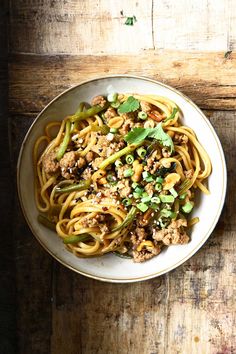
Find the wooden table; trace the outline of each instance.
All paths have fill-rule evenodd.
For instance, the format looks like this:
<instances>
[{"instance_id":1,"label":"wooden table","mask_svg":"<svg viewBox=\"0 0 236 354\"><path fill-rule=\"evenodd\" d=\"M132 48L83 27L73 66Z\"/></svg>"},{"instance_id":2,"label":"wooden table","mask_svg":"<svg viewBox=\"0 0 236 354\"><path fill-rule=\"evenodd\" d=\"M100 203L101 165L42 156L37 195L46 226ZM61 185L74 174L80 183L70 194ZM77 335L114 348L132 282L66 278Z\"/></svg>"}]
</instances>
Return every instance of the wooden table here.
<instances>
[{"instance_id":1,"label":"wooden table","mask_svg":"<svg viewBox=\"0 0 236 354\"><path fill-rule=\"evenodd\" d=\"M228 167L228 190L224 210L216 228L210 238L198 253L174 271L152 280L131 284L109 284L85 278L65 268L49 256L41 247L32 235L24 220L15 195L13 233L16 257L15 273L17 292L17 343L18 353L87 354L127 354L173 354L224 354L236 353L236 217L235 178L236 156L236 54L231 52L236 46L236 16L234 0L215 1L211 0L139 0L135 1L83 0L11 0L9 26L10 61L9 66L9 101L11 136L11 156L14 173L20 144L27 130L39 111L58 93L86 79L115 73L136 74L156 79L175 87L193 99L204 111L216 130L224 148ZM136 16L137 21L132 27L124 24L127 16Z\"/></svg>"}]
</instances>

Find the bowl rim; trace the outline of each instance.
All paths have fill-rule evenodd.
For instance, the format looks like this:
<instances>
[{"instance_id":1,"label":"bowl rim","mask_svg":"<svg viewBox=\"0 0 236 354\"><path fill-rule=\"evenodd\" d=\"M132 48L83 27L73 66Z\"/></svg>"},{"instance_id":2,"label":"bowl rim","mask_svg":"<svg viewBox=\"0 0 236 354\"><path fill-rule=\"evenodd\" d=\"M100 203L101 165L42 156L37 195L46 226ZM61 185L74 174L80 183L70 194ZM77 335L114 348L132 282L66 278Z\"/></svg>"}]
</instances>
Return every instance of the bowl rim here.
<instances>
[{"instance_id":1,"label":"bowl rim","mask_svg":"<svg viewBox=\"0 0 236 354\"><path fill-rule=\"evenodd\" d=\"M194 255L204 244L210 236L215 228L221 214L225 201L227 186L227 173L226 162L223 149L218 136L213 126L199 107L187 96L178 90L168 85L156 80L138 75L120 74L116 74L112 75L106 75L83 81L65 90L51 100L37 115L33 122L30 126L21 144L17 162L17 190L21 208L25 219L33 235L44 249L54 258L64 266L80 274L93 279L105 282L120 283L128 283L142 281L154 278L160 276L169 272L181 265ZM79 270L73 266L68 264L57 255L52 252L43 242L34 230L34 229L30 222L23 204L23 199L21 195L20 177L22 156L23 154L24 148L32 129L43 113L47 110L49 106L60 98L65 94L79 87L95 81L98 81L106 79L113 79L115 78L124 78L137 79L153 83L163 87L175 93L180 96L192 106L202 117L210 129L215 140L221 157L223 176L223 182L220 202L214 219L210 227L204 236L194 249L193 249L184 257L182 259L171 266L158 272L152 273L148 275L140 277L128 278L101 277Z\"/></svg>"}]
</instances>

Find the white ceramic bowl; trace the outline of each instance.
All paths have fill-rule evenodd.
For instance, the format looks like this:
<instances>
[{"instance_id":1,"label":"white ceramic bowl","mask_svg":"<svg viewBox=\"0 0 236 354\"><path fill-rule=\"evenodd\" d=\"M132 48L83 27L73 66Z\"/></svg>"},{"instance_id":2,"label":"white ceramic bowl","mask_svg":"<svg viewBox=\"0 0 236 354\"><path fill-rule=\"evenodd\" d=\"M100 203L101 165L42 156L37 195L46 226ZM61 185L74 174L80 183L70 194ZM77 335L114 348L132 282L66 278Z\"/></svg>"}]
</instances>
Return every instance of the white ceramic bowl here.
<instances>
[{"instance_id":1,"label":"white ceramic bowl","mask_svg":"<svg viewBox=\"0 0 236 354\"><path fill-rule=\"evenodd\" d=\"M139 281L155 277L165 273L177 267L191 257L204 243L212 232L219 218L224 202L226 190L226 166L223 151L219 140L211 124L198 107L188 98L176 90L159 82L140 77L122 75L110 76L84 82L64 92L47 105L34 121L23 142L18 161L18 174L17 178L19 198L24 215L32 232L43 247L60 262L72 270L89 277L110 282L130 282ZM193 216L200 217L200 222L194 226L191 236L191 242L185 245L168 246L161 254L144 263L133 263L132 260L122 259L112 254L101 257L86 259L78 258L65 249L63 244L57 235L37 222L38 211L35 204L34 195L34 182L32 161L31 157L34 143L37 137L42 134L44 127L48 121L63 119L66 115L74 113L80 101L89 101L98 94L105 94L111 90L118 92L124 92L161 95L173 100L181 109L183 116L182 122L195 130L198 138L210 156L213 168L212 173L208 180L208 185L211 193L209 196L201 195L198 205L194 209Z\"/></svg>"}]
</instances>

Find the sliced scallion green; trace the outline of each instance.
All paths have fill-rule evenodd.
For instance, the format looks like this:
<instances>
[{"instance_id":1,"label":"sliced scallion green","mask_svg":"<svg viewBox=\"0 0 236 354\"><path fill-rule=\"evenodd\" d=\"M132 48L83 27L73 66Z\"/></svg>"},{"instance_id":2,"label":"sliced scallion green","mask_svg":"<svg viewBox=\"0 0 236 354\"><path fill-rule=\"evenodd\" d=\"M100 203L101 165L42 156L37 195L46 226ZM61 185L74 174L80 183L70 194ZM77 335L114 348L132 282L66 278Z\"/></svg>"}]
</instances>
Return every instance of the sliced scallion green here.
<instances>
[{"instance_id":1,"label":"sliced scallion green","mask_svg":"<svg viewBox=\"0 0 236 354\"><path fill-rule=\"evenodd\" d=\"M122 200L122 204L125 206L127 206L131 205L132 202L130 198L126 198Z\"/></svg>"},{"instance_id":2,"label":"sliced scallion green","mask_svg":"<svg viewBox=\"0 0 236 354\"><path fill-rule=\"evenodd\" d=\"M146 118L148 117L146 112L140 111L138 114L138 118L144 120L148 119Z\"/></svg>"},{"instance_id":3,"label":"sliced scallion green","mask_svg":"<svg viewBox=\"0 0 236 354\"><path fill-rule=\"evenodd\" d=\"M137 149L137 153L140 158L144 159L146 155L147 152L144 148L140 147L141 148Z\"/></svg>"},{"instance_id":4,"label":"sliced scallion green","mask_svg":"<svg viewBox=\"0 0 236 354\"><path fill-rule=\"evenodd\" d=\"M135 172L131 169L126 169L124 172L124 177L129 177L133 175L134 173Z\"/></svg>"},{"instance_id":5,"label":"sliced scallion green","mask_svg":"<svg viewBox=\"0 0 236 354\"><path fill-rule=\"evenodd\" d=\"M134 156L132 154L128 154L125 159L127 164L133 164L134 160Z\"/></svg>"},{"instance_id":6,"label":"sliced scallion green","mask_svg":"<svg viewBox=\"0 0 236 354\"><path fill-rule=\"evenodd\" d=\"M111 103L111 107L115 108L116 109L120 106L120 102L118 100L116 101Z\"/></svg>"},{"instance_id":7,"label":"sliced scallion green","mask_svg":"<svg viewBox=\"0 0 236 354\"><path fill-rule=\"evenodd\" d=\"M148 210L148 205L147 205L144 203L139 203L138 205L137 203L137 207L140 211L144 212Z\"/></svg>"},{"instance_id":8,"label":"sliced scallion green","mask_svg":"<svg viewBox=\"0 0 236 354\"><path fill-rule=\"evenodd\" d=\"M160 192L162 189L162 184L160 183L156 183L155 186L155 190Z\"/></svg>"},{"instance_id":9,"label":"sliced scallion green","mask_svg":"<svg viewBox=\"0 0 236 354\"><path fill-rule=\"evenodd\" d=\"M156 182L162 184L164 180L162 177L157 177L156 180Z\"/></svg>"},{"instance_id":10,"label":"sliced scallion green","mask_svg":"<svg viewBox=\"0 0 236 354\"><path fill-rule=\"evenodd\" d=\"M162 203L173 203L174 201L174 197L171 195L159 195L160 199Z\"/></svg>"},{"instance_id":11,"label":"sliced scallion green","mask_svg":"<svg viewBox=\"0 0 236 354\"><path fill-rule=\"evenodd\" d=\"M179 196L180 201L181 200L184 200L186 198L187 194L188 193L183 193L183 194Z\"/></svg>"},{"instance_id":12,"label":"sliced scallion green","mask_svg":"<svg viewBox=\"0 0 236 354\"><path fill-rule=\"evenodd\" d=\"M116 134L118 130L117 128L110 128L110 133Z\"/></svg>"},{"instance_id":13,"label":"sliced scallion green","mask_svg":"<svg viewBox=\"0 0 236 354\"><path fill-rule=\"evenodd\" d=\"M174 188L172 186L171 190L170 188L169 191L173 196L175 198L179 197L178 196L178 194Z\"/></svg>"},{"instance_id":14,"label":"sliced scallion green","mask_svg":"<svg viewBox=\"0 0 236 354\"><path fill-rule=\"evenodd\" d=\"M182 206L182 210L186 213L190 213L192 211L194 204L193 202L189 201L187 202Z\"/></svg>"},{"instance_id":15,"label":"sliced scallion green","mask_svg":"<svg viewBox=\"0 0 236 354\"><path fill-rule=\"evenodd\" d=\"M141 198L141 202L143 203L147 203L151 201L151 196L147 195L149 196L145 196Z\"/></svg>"},{"instance_id":16,"label":"sliced scallion green","mask_svg":"<svg viewBox=\"0 0 236 354\"><path fill-rule=\"evenodd\" d=\"M151 198L151 202L154 203L155 203L159 204L161 201L159 197L157 196L155 196Z\"/></svg>"},{"instance_id":17,"label":"sliced scallion green","mask_svg":"<svg viewBox=\"0 0 236 354\"><path fill-rule=\"evenodd\" d=\"M107 100L107 101L112 103L116 102L118 95L117 93L110 93L109 95L108 93Z\"/></svg>"}]
</instances>

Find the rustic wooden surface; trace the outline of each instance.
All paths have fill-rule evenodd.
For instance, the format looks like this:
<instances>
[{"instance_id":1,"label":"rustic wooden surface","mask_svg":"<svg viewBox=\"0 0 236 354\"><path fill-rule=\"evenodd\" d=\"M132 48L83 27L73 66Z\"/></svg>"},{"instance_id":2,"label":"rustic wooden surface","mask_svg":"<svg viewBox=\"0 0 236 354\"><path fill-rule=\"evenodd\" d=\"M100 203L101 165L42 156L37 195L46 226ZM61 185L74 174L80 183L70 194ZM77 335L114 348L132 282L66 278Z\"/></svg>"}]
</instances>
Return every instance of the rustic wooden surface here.
<instances>
[{"instance_id":1,"label":"rustic wooden surface","mask_svg":"<svg viewBox=\"0 0 236 354\"><path fill-rule=\"evenodd\" d=\"M15 279L14 256L14 243L11 230L12 220L12 209L11 211L13 193L12 192L12 183L13 183L10 166L8 135L8 123L7 100L8 93L7 86L7 39L6 35L7 31L7 22L8 6L7 1L3 0L1 3L0 14L0 130L1 134L0 145L0 159L1 163L0 172L0 181L1 199L0 203L1 223L1 236L0 259L0 353L4 353L11 354L15 353L15 336L16 332L15 303Z\"/></svg>"},{"instance_id":2,"label":"rustic wooden surface","mask_svg":"<svg viewBox=\"0 0 236 354\"><path fill-rule=\"evenodd\" d=\"M12 165L15 166L20 144L28 128L39 111L52 97L80 81L104 74L119 73L137 74L157 79L172 85L188 95L203 108L220 137L227 158L229 183L225 207L217 227L207 242L197 254L177 269L161 277L140 283L128 284L109 284L85 278L66 269L51 258L38 244L28 229L16 199L14 207L14 224L13 231L16 248L17 322L18 352L24 354L33 353L72 354L84 353L119 354L178 354L236 354L236 269L235 262L236 240L236 203L234 179L236 164L236 53L224 53L235 48L236 22L233 0L216 1L210 0L192 1L182 0L177 2L172 0L134 1L98 1L12 0L10 10L10 42L11 52L9 70L9 107L11 114ZM137 16L137 21L132 28L124 25L125 17L133 15Z\"/></svg>"}]
</instances>

